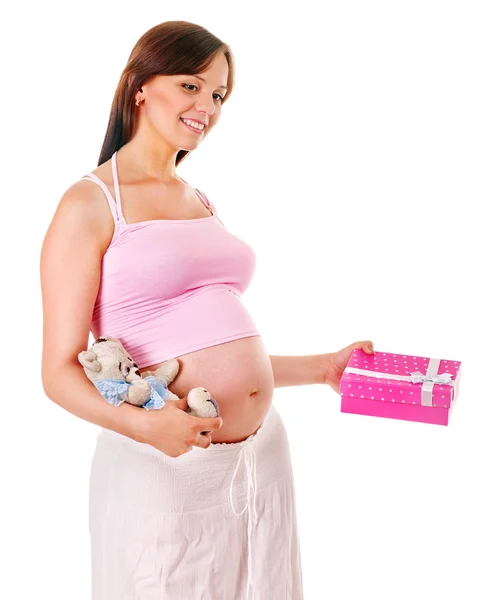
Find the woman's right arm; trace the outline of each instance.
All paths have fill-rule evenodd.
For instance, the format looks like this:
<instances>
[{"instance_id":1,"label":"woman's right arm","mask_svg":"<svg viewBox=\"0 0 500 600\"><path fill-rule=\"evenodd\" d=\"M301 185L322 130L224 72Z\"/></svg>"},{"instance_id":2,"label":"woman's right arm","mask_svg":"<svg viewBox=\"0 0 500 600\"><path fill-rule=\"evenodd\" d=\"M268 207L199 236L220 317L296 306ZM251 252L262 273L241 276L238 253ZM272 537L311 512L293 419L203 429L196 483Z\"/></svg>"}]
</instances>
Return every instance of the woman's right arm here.
<instances>
[{"instance_id":1,"label":"woman's right arm","mask_svg":"<svg viewBox=\"0 0 500 600\"><path fill-rule=\"evenodd\" d=\"M100 283L102 258L113 236L114 222L108 205L100 188L90 181L83 180L74 184L64 193L43 241L40 266L43 307L43 333L42 382L45 393L54 402L75 416L143 443L148 443L170 456L177 456L190 450L193 445L205 448L211 444L211 436L201 434L222 427L222 418L201 418L188 414L186 398L170 401L159 411L148 411L125 402L118 407L109 404L87 377L77 357L80 351L87 350L93 310Z\"/></svg>"},{"instance_id":2,"label":"woman's right arm","mask_svg":"<svg viewBox=\"0 0 500 600\"><path fill-rule=\"evenodd\" d=\"M86 375L77 357L79 352L88 348L91 319L95 300L99 289L102 257L113 235L114 223L106 201L94 191L99 188L93 183L83 180L74 184L66 191L61 199L44 238L41 252L40 271L43 308L43 334L42 377L43 389L49 398L64 409L87 421L135 439L139 436L144 409L124 403L119 407L110 405L101 395Z\"/></svg>"}]
</instances>

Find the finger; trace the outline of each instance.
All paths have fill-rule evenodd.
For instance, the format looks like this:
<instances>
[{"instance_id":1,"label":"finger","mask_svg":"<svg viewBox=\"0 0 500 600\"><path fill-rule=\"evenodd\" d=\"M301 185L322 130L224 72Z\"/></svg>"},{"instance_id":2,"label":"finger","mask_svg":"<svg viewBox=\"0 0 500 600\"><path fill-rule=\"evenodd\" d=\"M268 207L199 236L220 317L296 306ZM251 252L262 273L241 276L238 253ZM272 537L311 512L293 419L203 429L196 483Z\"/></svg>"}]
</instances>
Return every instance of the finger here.
<instances>
[{"instance_id":1,"label":"finger","mask_svg":"<svg viewBox=\"0 0 500 600\"><path fill-rule=\"evenodd\" d=\"M198 417L191 415L195 422L195 430L201 433L203 431L211 431L219 429L222 427L223 422L221 417L210 418L204 417Z\"/></svg>"},{"instance_id":2,"label":"finger","mask_svg":"<svg viewBox=\"0 0 500 600\"><path fill-rule=\"evenodd\" d=\"M371 340L364 340L366 341L357 342L355 347L363 350L365 353L369 354L373 354L375 353L373 343Z\"/></svg>"},{"instance_id":3,"label":"finger","mask_svg":"<svg viewBox=\"0 0 500 600\"><path fill-rule=\"evenodd\" d=\"M205 449L209 447L211 445L212 441L210 433L208 433L205 435L200 433L197 437L195 444L198 447L205 448Z\"/></svg>"},{"instance_id":4,"label":"finger","mask_svg":"<svg viewBox=\"0 0 500 600\"><path fill-rule=\"evenodd\" d=\"M186 409L188 406L187 397L184 397L177 400L173 399L168 401L170 402L168 403L173 403L176 407L182 409Z\"/></svg>"}]
</instances>

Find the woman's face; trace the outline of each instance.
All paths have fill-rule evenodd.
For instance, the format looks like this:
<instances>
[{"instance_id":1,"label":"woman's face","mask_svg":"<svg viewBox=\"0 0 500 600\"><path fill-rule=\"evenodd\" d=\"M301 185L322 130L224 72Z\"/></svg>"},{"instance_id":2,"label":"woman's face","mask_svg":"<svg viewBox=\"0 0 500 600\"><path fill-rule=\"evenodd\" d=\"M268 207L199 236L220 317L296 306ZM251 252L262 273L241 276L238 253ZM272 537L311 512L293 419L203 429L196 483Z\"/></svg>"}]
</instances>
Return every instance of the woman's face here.
<instances>
[{"instance_id":1,"label":"woman's face","mask_svg":"<svg viewBox=\"0 0 500 600\"><path fill-rule=\"evenodd\" d=\"M185 150L194 150L218 121L221 111L221 100L227 92L228 64L224 55L220 54L213 61L208 70L196 75L174 75L170 76L160 75L154 77L142 86L143 93L137 92L135 97L140 103L136 110L140 110L139 123L145 124L174 148ZM195 130L182 120L197 120L204 125L202 131Z\"/></svg>"}]
</instances>

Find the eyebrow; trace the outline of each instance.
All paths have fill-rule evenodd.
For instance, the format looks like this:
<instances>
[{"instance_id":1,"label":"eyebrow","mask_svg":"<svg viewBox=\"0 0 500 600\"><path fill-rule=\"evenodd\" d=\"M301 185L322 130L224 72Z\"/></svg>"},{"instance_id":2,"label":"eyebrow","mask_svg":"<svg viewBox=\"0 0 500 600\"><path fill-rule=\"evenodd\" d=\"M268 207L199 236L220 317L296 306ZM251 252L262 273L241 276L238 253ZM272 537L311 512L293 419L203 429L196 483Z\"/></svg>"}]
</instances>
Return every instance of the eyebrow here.
<instances>
[{"instance_id":1,"label":"eyebrow","mask_svg":"<svg viewBox=\"0 0 500 600\"><path fill-rule=\"evenodd\" d=\"M205 79L202 78L202 77L195 75L192 76L195 77L198 79L199 79L205 83L206 83ZM228 90L227 86L222 85L218 87L221 88Z\"/></svg>"}]
</instances>

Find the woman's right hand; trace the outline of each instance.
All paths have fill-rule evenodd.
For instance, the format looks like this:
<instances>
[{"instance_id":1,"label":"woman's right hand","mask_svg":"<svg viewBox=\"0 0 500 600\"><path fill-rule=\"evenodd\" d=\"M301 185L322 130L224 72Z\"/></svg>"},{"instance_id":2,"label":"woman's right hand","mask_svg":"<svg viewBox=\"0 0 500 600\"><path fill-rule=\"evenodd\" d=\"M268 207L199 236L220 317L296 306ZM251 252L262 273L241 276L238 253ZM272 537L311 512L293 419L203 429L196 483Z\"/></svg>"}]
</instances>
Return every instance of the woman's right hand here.
<instances>
[{"instance_id":1,"label":"woman's right hand","mask_svg":"<svg viewBox=\"0 0 500 600\"><path fill-rule=\"evenodd\" d=\"M222 417L206 418L197 417L185 412L188 408L187 397L177 400L168 400L161 409L145 411L139 427L139 431L135 437L136 441L149 444L171 457L177 457L188 452L195 446L208 449L212 442L210 432L218 429L223 425Z\"/></svg>"}]
</instances>

